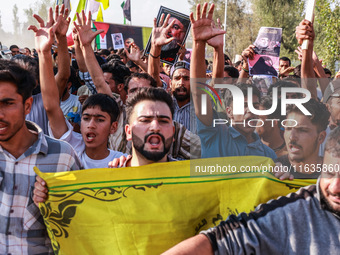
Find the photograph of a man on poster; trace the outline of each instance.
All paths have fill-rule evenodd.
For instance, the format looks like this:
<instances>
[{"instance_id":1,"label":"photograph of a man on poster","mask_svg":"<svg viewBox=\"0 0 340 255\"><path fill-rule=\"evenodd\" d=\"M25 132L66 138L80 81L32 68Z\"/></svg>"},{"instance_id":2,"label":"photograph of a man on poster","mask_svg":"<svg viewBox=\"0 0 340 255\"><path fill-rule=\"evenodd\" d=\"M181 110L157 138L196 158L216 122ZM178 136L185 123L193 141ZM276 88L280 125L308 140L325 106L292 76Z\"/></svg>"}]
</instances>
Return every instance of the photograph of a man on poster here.
<instances>
[{"instance_id":1,"label":"photograph of a man on poster","mask_svg":"<svg viewBox=\"0 0 340 255\"><path fill-rule=\"evenodd\" d=\"M250 60L249 58L249 75L262 75L278 77L279 61L280 50L282 35L282 28L277 28L261 27L258 34L257 38L254 44L255 46L254 50L255 54L254 59Z\"/></svg>"},{"instance_id":2,"label":"photograph of a man on poster","mask_svg":"<svg viewBox=\"0 0 340 255\"><path fill-rule=\"evenodd\" d=\"M256 54L264 55L268 55L272 56L279 57L282 35L282 30L281 28L277 28L261 27L258 34L257 38L254 44L255 46L254 50Z\"/></svg>"},{"instance_id":3,"label":"photograph of a man on poster","mask_svg":"<svg viewBox=\"0 0 340 255\"><path fill-rule=\"evenodd\" d=\"M190 29L190 23L189 16L170 9L165 7L161 6L159 12L157 16L157 25L159 25L160 18L163 13L165 17L170 13L170 18L168 23L175 21L169 32L167 36L169 38L173 37L174 38L171 42L166 45L162 47L161 55L160 57L162 62L173 64L176 62L178 57L177 54L180 48L179 44L182 45L184 44ZM150 37L145 52L147 55L150 51L151 43L150 45L151 39L151 35Z\"/></svg>"},{"instance_id":4,"label":"photograph of a man on poster","mask_svg":"<svg viewBox=\"0 0 340 255\"><path fill-rule=\"evenodd\" d=\"M112 38L114 49L117 50L123 48L124 48L124 43L122 33L114 33L113 35L112 33Z\"/></svg>"}]
</instances>

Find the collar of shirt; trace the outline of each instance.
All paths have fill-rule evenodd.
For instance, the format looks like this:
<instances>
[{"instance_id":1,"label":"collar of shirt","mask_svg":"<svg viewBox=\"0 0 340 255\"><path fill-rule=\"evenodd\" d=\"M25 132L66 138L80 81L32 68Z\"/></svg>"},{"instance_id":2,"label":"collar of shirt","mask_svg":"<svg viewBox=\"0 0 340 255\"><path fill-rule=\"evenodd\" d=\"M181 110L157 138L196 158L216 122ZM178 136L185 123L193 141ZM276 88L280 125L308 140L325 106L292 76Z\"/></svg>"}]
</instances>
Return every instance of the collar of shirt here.
<instances>
[{"instance_id":1,"label":"collar of shirt","mask_svg":"<svg viewBox=\"0 0 340 255\"><path fill-rule=\"evenodd\" d=\"M18 161L33 154L37 154L41 153L46 155L48 152L48 145L42 130L38 125L33 122L29 121L26 120L26 125L29 130L33 132L38 134L38 138L34 143L34 144L27 149L24 154L23 154L16 160ZM4 152L3 148L0 145L0 152Z\"/></svg>"}]
</instances>

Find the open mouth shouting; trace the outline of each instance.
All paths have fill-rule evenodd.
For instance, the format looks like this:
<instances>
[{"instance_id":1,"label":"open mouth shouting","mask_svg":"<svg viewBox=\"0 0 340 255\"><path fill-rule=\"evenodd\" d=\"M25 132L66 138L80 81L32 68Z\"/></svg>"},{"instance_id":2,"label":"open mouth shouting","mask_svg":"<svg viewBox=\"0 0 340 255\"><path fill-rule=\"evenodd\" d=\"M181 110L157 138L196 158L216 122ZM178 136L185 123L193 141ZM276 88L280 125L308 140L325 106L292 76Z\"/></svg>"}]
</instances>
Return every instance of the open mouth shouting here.
<instances>
[{"instance_id":1,"label":"open mouth shouting","mask_svg":"<svg viewBox=\"0 0 340 255\"><path fill-rule=\"evenodd\" d=\"M161 149L161 148L164 144L164 139L163 135L156 133L150 133L152 134L148 134L145 138L145 144L148 144L150 149Z\"/></svg>"},{"instance_id":2,"label":"open mouth shouting","mask_svg":"<svg viewBox=\"0 0 340 255\"><path fill-rule=\"evenodd\" d=\"M92 132L88 132L87 134L86 132L85 139L86 142L91 142L96 138L96 134Z\"/></svg>"}]
</instances>

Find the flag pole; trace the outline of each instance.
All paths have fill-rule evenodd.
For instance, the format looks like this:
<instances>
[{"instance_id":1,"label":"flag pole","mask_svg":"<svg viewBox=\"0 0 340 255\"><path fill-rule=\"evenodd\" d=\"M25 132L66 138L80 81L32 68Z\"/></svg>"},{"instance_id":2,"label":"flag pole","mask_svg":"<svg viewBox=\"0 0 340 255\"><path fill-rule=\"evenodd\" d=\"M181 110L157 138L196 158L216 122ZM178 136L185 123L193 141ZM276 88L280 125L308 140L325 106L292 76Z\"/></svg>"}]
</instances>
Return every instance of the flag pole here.
<instances>
[{"instance_id":1,"label":"flag pole","mask_svg":"<svg viewBox=\"0 0 340 255\"><path fill-rule=\"evenodd\" d=\"M225 6L224 21L224 29L226 32L227 22L227 0L225 0ZM226 42L225 44L226 38L226 33L222 36L224 37L223 40L223 51L225 54L226 46Z\"/></svg>"}]
</instances>

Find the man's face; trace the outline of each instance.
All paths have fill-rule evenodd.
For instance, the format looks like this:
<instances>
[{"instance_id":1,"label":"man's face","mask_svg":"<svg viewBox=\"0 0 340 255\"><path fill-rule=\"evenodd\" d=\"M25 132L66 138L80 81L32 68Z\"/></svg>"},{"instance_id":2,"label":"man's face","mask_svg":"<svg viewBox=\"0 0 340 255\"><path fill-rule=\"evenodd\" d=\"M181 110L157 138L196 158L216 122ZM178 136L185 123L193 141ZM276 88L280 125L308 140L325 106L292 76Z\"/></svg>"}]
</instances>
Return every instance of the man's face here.
<instances>
[{"instance_id":1,"label":"man's face","mask_svg":"<svg viewBox=\"0 0 340 255\"><path fill-rule=\"evenodd\" d=\"M29 56L31 55L30 51L28 49L24 49L24 55Z\"/></svg>"},{"instance_id":2,"label":"man's face","mask_svg":"<svg viewBox=\"0 0 340 255\"><path fill-rule=\"evenodd\" d=\"M170 109L166 103L159 101L153 101L145 100L136 104L130 118L129 123L125 127L127 138L127 140L132 140L132 144L138 156L154 162L165 160L173 141L174 132L174 128Z\"/></svg>"},{"instance_id":3,"label":"man's face","mask_svg":"<svg viewBox=\"0 0 340 255\"><path fill-rule=\"evenodd\" d=\"M317 127L310 121L309 117L299 113L292 112L287 115L287 119L291 119L297 121L297 126L293 127L285 127L284 137L288 152L288 157L290 161L296 163L310 161L316 161L318 156L319 146L323 141L325 136L325 132L318 132ZM295 122L291 121L287 121L285 125L292 126L296 124Z\"/></svg>"},{"instance_id":4,"label":"man's face","mask_svg":"<svg viewBox=\"0 0 340 255\"><path fill-rule=\"evenodd\" d=\"M280 60L279 63L279 68L283 70L287 69L290 65L289 66L289 61Z\"/></svg>"},{"instance_id":5,"label":"man's face","mask_svg":"<svg viewBox=\"0 0 340 255\"><path fill-rule=\"evenodd\" d=\"M20 54L19 48L12 48L11 53L12 51L12 56L14 56L18 54Z\"/></svg>"},{"instance_id":6,"label":"man's face","mask_svg":"<svg viewBox=\"0 0 340 255\"><path fill-rule=\"evenodd\" d=\"M185 30L184 26L177 18L171 17L170 18L168 23L170 24L174 19L174 23L173 25L170 29L170 32L168 33L168 37L173 37L177 39L177 40L181 42L184 38L185 34Z\"/></svg>"},{"instance_id":7,"label":"man's face","mask_svg":"<svg viewBox=\"0 0 340 255\"><path fill-rule=\"evenodd\" d=\"M30 112L32 102L32 98L27 99L23 104L23 99L21 95L17 93L17 89L15 85L11 83L7 82L0 82L0 144L7 142L14 138L16 134L22 130L25 124L25 115Z\"/></svg>"},{"instance_id":8,"label":"man's face","mask_svg":"<svg viewBox=\"0 0 340 255\"><path fill-rule=\"evenodd\" d=\"M328 110L329 110L331 114L330 119L331 122L330 125L337 126L339 126L340 124L340 97L332 97L328 100L327 104Z\"/></svg>"},{"instance_id":9,"label":"man's face","mask_svg":"<svg viewBox=\"0 0 340 255\"><path fill-rule=\"evenodd\" d=\"M147 87L147 88L151 87L150 82L149 80L143 79L141 77L141 79L134 77L129 81L128 88L128 96L130 96L132 92L133 93L140 88Z\"/></svg>"},{"instance_id":10,"label":"man's face","mask_svg":"<svg viewBox=\"0 0 340 255\"><path fill-rule=\"evenodd\" d=\"M171 89L173 94L177 101L181 102L190 99L190 71L186 69L178 69L174 71L173 76L171 82Z\"/></svg>"},{"instance_id":11,"label":"man's face","mask_svg":"<svg viewBox=\"0 0 340 255\"><path fill-rule=\"evenodd\" d=\"M130 48L130 45L135 41L133 39L129 38L125 40L124 45L125 43L125 48L128 49Z\"/></svg>"},{"instance_id":12,"label":"man's face","mask_svg":"<svg viewBox=\"0 0 340 255\"><path fill-rule=\"evenodd\" d=\"M259 47L265 48L268 47L269 43L269 39L265 37L261 38L260 38L257 43Z\"/></svg>"},{"instance_id":13,"label":"man's face","mask_svg":"<svg viewBox=\"0 0 340 255\"><path fill-rule=\"evenodd\" d=\"M244 104L245 114L243 115L235 115L232 113L233 109L231 103L231 107L227 107L227 113L233 123L233 127L237 130L243 135L246 135L254 132L255 128L248 125L248 121L249 121L253 119L257 119L258 116L250 112L249 108L248 107L248 101L246 96L244 99ZM258 109L259 105L259 98L255 95L253 95L253 105L255 109ZM256 121L252 121L249 123L253 126L257 125ZM234 124L236 123L242 123L240 124Z\"/></svg>"},{"instance_id":14,"label":"man's face","mask_svg":"<svg viewBox=\"0 0 340 255\"><path fill-rule=\"evenodd\" d=\"M111 73L105 72L103 73L105 81L109 86L112 92L115 93L119 94L120 93L118 89L117 85L113 79L111 78L113 78Z\"/></svg>"},{"instance_id":15,"label":"man's face","mask_svg":"<svg viewBox=\"0 0 340 255\"><path fill-rule=\"evenodd\" d=\"M165 64L163 68L164 72L169 76L170 76L171 65L169 64Z\"/></svg>"},{"instance_id":16,"label":"man's face","mask_svg":"<svg viewBox=\"0 0 340 255\"><path fill-rule=\"evenodd\" d=\"M81 133L83 137L86 147L96 148L102 146L107 146L108 136L116 131L117 123L115 122L111 124L111 120L110 115L106 112L102 111L99 106L96 106L91 108L87 108L83 111L81 121Z\"/></svg>"},{"instance_id":17,"label":"man's face","mask_svg":"<svg viewBox=\"0 0 340 255\"><path fill-rule=\"evenodd\" d=\"M171 23L173 19L175 21L173 25L170 29L169 33L167 34L167 38L171 38L172 37L174 38L171 42L167 44L162 46L162 50L164 51L168 51L176 48L179 47L178 44L182 44L185 36L184 26L183 25L178 19L171 17L170 16L169 23Z\"/></svg>"},{"instance_id":18,"label":"man's face","mask_svg":"<svg viewBox=\"0 0 340 255\"><path fill-rule=\"evenodd\" d=\"M340 216L340 173L335 171L334 170L334 166L339 165L340 163L340 158L336 157L332 157L330 153L326 151L324 155L324 159L323 164L329 166L329 171L323 171L321 176L320 183L320 189L325 200L330 210ZM333 170L331 173L331 168L332 166Z\"/></svg>"},{"instance_id":19,"label":"man's face","mask_svg":"<svg viewBox=\"0 0 340 255\"><path fill-rule=\"evenodd\" d=\"M263 121L264 122L260 122L260 120L257 124L256 130L257 134L261 137L271 134L274 127L273 126L273 125L277 125L277 121L273 121L273 124L272 121L267 121L268 115L259 115L258 118L259 119ZM266 108L260 105L259 108L259 110L267 110Z\"/></svg>"}]
</instances>

